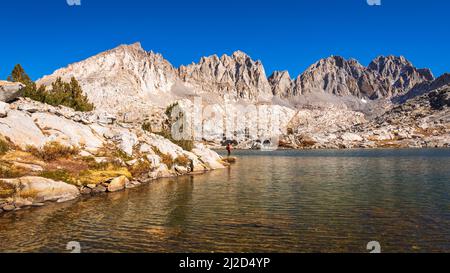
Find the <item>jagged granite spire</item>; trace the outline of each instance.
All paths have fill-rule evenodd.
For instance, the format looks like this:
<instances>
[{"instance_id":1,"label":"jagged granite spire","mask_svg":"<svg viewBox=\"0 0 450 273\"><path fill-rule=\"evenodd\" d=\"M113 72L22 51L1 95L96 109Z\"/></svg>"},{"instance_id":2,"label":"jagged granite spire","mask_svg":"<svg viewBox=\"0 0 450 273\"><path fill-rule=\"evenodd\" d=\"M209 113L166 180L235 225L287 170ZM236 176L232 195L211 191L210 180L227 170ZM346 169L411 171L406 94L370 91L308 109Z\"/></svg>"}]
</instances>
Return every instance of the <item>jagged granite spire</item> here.
<instances>
[{"instance_id":1,"label":"jagged granite spire","mask_svg":"<svg viewBox=\"0 0 450 273\"><path fill-rule=\"evenodd\" d=\"M181 66L178 70L181 80L191 87L202 92L217 94L222 96L229 95L237 99L257 100L270 98L272 95L271 87L267 79L264 68L261 62L252 60L248 55L241 51L236 51L230 56L224 55L220 58L216 55L201 58L199 63L186 66Z\"/></svg>"}]
</instances>

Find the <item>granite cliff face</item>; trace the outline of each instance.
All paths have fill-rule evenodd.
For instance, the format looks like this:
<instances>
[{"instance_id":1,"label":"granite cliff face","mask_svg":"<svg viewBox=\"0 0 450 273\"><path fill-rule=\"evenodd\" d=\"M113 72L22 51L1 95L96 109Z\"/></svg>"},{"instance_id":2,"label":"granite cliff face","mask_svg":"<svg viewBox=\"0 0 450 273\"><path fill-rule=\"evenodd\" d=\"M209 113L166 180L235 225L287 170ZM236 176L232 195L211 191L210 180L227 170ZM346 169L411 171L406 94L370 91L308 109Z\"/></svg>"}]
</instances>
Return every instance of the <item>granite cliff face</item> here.
<instances>
[{"instance_id":1,"label":"granite cliff face","mask_svg":"<svg viewBox=\"0 0 450 273\"><path fill-rule=\"evenodd\" d=\"M425 81L431 81L435 79L432 73L429 69L419 69L413 66L411 62L406 59L402 56L398 57L394 56L380 56L375 59L369 64L368 69L375 72L378 72L380 76L388 80L391 86L399 91L396 93L401 93L407 91L415 86L415 85Z\"/></svg>"},{"instance_id":2,"label":"granite cliff face","mask_svg":"<svg viewBox=\"0 0 450 273\"><path fill-rule=\"evenodd\" d=\"M417 84L406 93L393 99L394 102L399 103L404 103L409 100L418 96L420 96L434 90L450 85L450 73L446 73L434 80L424 81Z\"/></svg>"},{"instance_id":3,"label":"granite cliff face","mask_svg":"<svg viewBox=\"0 0 450 273\"><path fill-rule=\"evenodd\" d=\"M298 77L296 81L297 91L293 95L298 94L299 91L304 94L306 93L323 92L341 96L353 96L361 98L366 98L375 99L380 97L384 97L390 93L390 87L385 80L372 73L355 60L346 60L342 57L334 56L320 61L306 70L302 75Z\"/></svg>"},{"instance_id":4,"label":"granite cliff face","mask_svg":"<svg viewBox=\"0 0 450 273\"><path fill-rule=\"evenodd\" d=\"M290 75L288 71L275 71L269 78L268 80L272 89L272 92L274 96L285 98L294 93L293 89L296 85L292 81Z\"/></svg>"},{"instance_id":5,"label":"granite cliff face","mask_svg":"<svg viewBox=\"0 0 450 273\"><path fill-rule=\"evenodd\" d=\"M261 62L252 60L248 55L240 51L236 51L230 56L224 55L220 58L216 55L208 57L203 57L198 64L193 64L186 66L181 66L178 71L181 79L187 86L195 90L199 93L217 94L223 96L228 96L234 99L243 99L253 101L259 101L270 100L272 96L271 88L266 76L264 68Z\"/></svg>"}]
</instances>

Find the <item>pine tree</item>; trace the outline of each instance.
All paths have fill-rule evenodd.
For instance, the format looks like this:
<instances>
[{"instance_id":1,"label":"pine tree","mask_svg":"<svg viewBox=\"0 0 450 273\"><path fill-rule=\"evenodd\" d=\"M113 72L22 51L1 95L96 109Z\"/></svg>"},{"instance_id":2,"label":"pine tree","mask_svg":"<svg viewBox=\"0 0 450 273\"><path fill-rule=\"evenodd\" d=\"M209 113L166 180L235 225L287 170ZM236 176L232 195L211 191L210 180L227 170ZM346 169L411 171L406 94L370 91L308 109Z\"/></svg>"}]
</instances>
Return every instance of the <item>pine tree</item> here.
<instances>
[{"instance_id":1,"label":"pine tree","mask_svg":"<svg viewBox=\"0 0 450 273\"><path fill-rule=\"evenodd\" d=\"M51 105L63 105L74 109L78 111L82 111L84 112L88 111L92 111L94 108L93 104L89 103L88 98L84 95L81 87L76 79L72 76L70 83L63 82L61 78L57 78L55 82L52 83L52 91L47 94L46 97L45 102Z\"/></svg>"},{"instance_id":2,"label":"pine tree","mask_svg":"<svg viewBox=\"0 0 450 273\"><path fill-rule=\"evenodd\" d=\"M27 74L23 68L20 64L16 64L12 71L10 76L8 76L7 80L11 82L19 82L24 84L28 86L32 84L33 82Z\"/></svg>"},{"instance_id":3,"label":"pine tree","mask_svg":"<svg viewBox=\"0 0 450 273\"><path fill-rule=\"evenodd\" d=\"M55 82L52 83L52 87L51 90L46 97L45 102L46 103L52 105L60 105L69 106L67 105L66 105L68 100L64 99L67 97L66 92L65 84L62 80L61 78L57 78Z\"/></svg>"},{"instance_id":4,"label":"pine tree","mask_svg":"<svg viewBox=\"0 0 450 273\"><path fill-rule=\"evenodd\" d=\"M84 95L81 87L75 77L72 77L70 83L64 82L60 77L56 79L56 81L52 83L50 91L47 91L45 86L41 85L38 89L35 83L30 78L20 64L17 64L12 71L10 76L7 77L8 81L24 83L26 87L22 88L23 96L41 102L56 106L63 105L74 109L77 111L91 111L94 109L94 105L89 102L87 96Z\"/></svg>"},{"instance_id":5,"label":"pine tree","mask_svg":"<svg viewBox=\"0 0 450 273\"><path fill-rule=\"evenodd\" d=\"M10 76L8 76L7 80L11 82L19 82L25 85L25 87L21 90L24 97L29 97L33 98L36 97L36 85L31 79L20 64L17 64L13 69Z\"/></svg>"},{"instance_id":6,"label":"pine tree","mask_svg":"<svg viewBox=\"0 0 450 273\"><path fill-rule=\"evenodd\" d=\"M87 96L84 95L81 87L75 77L72 77L69 85L70 87L70 91L73 105L71 106L75 109L77 109L80 111L91 111L94 109L93 104L89 103Z\"/></svg>"}]
</instances>

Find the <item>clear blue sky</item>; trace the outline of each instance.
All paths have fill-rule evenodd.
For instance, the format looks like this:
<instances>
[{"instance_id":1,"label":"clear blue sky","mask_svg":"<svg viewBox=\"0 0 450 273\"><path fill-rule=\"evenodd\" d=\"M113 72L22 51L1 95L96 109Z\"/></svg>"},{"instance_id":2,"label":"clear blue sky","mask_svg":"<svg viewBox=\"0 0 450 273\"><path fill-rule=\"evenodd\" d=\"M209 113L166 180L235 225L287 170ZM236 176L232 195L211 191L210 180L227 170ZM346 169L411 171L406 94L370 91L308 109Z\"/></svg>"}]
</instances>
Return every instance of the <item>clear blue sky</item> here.
<instances>
[{"instance_id":1,"label":"clear blue sky","mask_svg":"<svg viewBox=\"0 0 450 273\"><path fill-rule=\"evenodd\" d=\"M417 66L431 68L436 76L450 71L450 22L449 18L450 0L381 0L382 6L369 6L365 0L258 0L163 0L81 0L81 7L68 6L65 0L5 0L0 3L0 23L2 27L0 45L0 80L7 77L15 63L21 63L34 80L52 72L56 69L121 44L140 41L145 49L162 53L175 66L196 62L204 55L231 53L239 49L262 61L269 76L275 70L289 70L293 78L318 59L332 55L357 58L364 65L378 55L404 55Z\"/></svg>"}]
</instances>

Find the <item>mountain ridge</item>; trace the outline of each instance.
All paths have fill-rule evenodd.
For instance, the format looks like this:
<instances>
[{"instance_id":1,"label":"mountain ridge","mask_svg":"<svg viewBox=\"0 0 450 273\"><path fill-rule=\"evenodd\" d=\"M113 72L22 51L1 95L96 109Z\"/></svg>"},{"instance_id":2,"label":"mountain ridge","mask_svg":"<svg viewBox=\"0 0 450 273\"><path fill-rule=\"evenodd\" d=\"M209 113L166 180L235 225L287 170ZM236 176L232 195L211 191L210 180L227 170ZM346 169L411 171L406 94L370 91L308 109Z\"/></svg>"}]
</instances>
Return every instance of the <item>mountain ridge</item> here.
<instances>
[{"instance_id":1,"label":"mountain ridge","mask_svg":"<svg viewBox=\"0 0 450 273\"><path fill-rule=\"evenodd\" d=\"M402 56L378 56L365 67L355 59L346 59L340 56L332 56L321 59L307 68L303 73L292 78L288 71L275 71L267 77L262 61L253 59L247 54L239 50L229 54L204 56L197 62L177 67L173 66L162 54L144 50L139 42L129 45L122 45L59 69L52 74L43 77L37 81L38 85L50 85L58 76L67 81L72 76L77 78L88 97L98 108L105 108L120 113L130 112L130 105L136 105L135 109L144 109L155 106L164 107L176 100L191 95L198 95L210 99L219 100L225 98L255 102L270 102L279 97L289 102L302 100L302 96L313 94L330 96L335 98L350 97L357 101L392 99L406 94L417 85L433 81L434 77L430 69L414 67L412 63Z\"/></svg>"}]
</instances>

